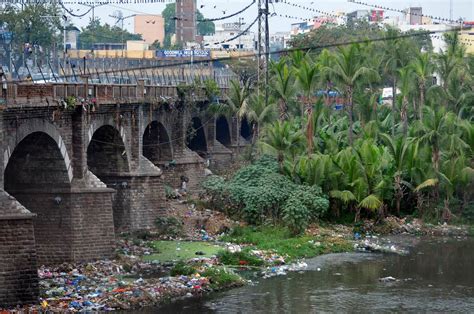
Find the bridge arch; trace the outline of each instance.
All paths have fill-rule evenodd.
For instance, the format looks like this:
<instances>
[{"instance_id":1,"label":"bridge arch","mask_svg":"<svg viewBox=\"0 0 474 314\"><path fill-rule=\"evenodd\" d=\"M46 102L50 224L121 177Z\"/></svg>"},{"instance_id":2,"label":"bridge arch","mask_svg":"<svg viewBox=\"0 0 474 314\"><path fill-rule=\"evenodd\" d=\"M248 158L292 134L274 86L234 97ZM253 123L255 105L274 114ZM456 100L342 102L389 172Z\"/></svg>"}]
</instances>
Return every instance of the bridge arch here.
<instances>
[{"instance_id":1,"label":"bridge arch","mask_svg":"<svg viewBox=\"0 0 474 314\"><path fill-rule=\"evenodd\" d=\"M107 176L112 174L127 173L130 171L128 152L125 143L125 137L123 131L121 132L111 125L102 125L96 129L92 134L90 129L89 135L90 139L87 149L87 163L89 170L100 178L102 176Z\"/></svg>"},{"instance_id":2,"label":"bridge arch","mask_svg":"<svg viewBox=\"0 0 474 314\"><path fill-rule=\"evenodd\" d=\"M187 129L186 140L187 147L197 153L202 157L206 157L208 149L206 135L204 130L204 126L202 123L201 119L197 117L193 117L190 122Z\"/></svg>"},{"instance_id":3,"label":"bridge arch","mask_svg":"<svg viewBox=\"0 0 474 314\"><path fill-rule=\"evenodd\" d=\"M143 134L142 139L142 155L155 164L162 162L169 161L173 159L173 152L171 139L169 133L165 127L162 123L157 121L153 121L147 125Z\"/></svg>"},{"instance_id":4,"label":"bridge arch","mask_svg":"<svg viewBox=\"0 0 474 314\"><path fill-rule=\"evenodd\" d=\"M244 117L241 119L240 128L240 136L244 138L245 140L250 141L253 135L252 125L251 124L246 117Z\"/></svg>"},{"instance_id":5,"label":"bridge arch","mask_svg":"<svg viewBox=\"0 0 474 314\"><path fill-rule=\"evenodd\" d=\"M70 183L73 178L73 171L70 158L68 152L67 147L61 135L56 127L52 124L43 120L32 119L28 121L28 124L21 124L15 131L14 136L7 136L7 145L3 153L3 160L4 170L5 170L13 152L20 143L27 137L37 132L43 133L47 135L55 142L55 146L58 148L65 163L67 170L69 181Z\"/></svg>"},{"instance_id":6,"label":"bridge arch","mask_svg":"<svg viewBox=\"0 0 474 314\"><path fill-rule=\"evenodd\" d=\"M231 145L231 140L230 125L226 117L221 115L222 116L217 117L215 124L215 126L216 140L220 142L222 144L226 146Z\"/></svg>"},{"instance_id":7,"label":"bridge arch","mask_svg":"<svg viewBox=\"0 0 474 314\"><path fill-rule=\"evenodd\" d=\"M27 135L20 140L8 159L4 172L4 190L15 197L23 206L36 215L33 221L36 246L38 257L40 263L53 263L71 260L71 246L72 240L67 238L70 236L73 225L70 213L70 197L72 175L64 156L66 156L64 146L59 146L57 141L46 132L36 131Z\"/></svg>"}]
</instances>

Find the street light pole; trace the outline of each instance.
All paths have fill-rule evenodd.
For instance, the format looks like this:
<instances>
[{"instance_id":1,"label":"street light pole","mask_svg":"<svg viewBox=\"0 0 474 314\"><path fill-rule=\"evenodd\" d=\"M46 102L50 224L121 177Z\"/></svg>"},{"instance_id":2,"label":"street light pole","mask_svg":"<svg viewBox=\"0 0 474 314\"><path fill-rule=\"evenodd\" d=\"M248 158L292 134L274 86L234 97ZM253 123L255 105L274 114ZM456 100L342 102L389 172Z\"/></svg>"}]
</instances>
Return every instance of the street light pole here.
<instances>
[{"instance_id":1,"label":"street light pole","mask_svg":"<svg viewBox=\"0 0 474 314\"><path fill-rule=\"evenodd\" d=\"M240 60L242 49L243 51L242 47L243 49L241 42L241 37L243 36L239 36L239 45L238 49L239 53L239 60ZM241 29L243 24L246 24L241 22L245 19L243 17L239 17L238 23L239 25L239 33L241 33Z\"/></svg>"},{"instance_id":2,"label":"street light pole","mask_svg":"<svg viewBox=\"0 0 474 314\"><path fill-rule=\"evenodd\" d=\"M63 18L64 21L63 26L63 72L65 71L66 65L66 55L67 51L66 42L66 33L67 21L67 17L64 13ZM63 73L64 77L66 74L67 73Z\"/></svg>"}]
</instances>

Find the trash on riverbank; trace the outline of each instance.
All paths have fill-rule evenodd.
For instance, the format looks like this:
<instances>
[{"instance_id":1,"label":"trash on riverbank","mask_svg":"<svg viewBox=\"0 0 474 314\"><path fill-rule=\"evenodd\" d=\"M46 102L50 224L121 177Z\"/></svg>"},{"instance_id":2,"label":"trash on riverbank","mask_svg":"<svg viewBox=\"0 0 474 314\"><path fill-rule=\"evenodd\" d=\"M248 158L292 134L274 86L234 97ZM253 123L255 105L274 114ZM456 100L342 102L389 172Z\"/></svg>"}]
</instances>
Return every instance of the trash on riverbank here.
<instances>
[{"instance_id":1,"label":"trash on riverbank","mask_svg":"<svg viewBox=\"0 0 474 314\"><path fill-rule=\"evenodd\" d=\"M308 266L306 262L301 261L299 262L293 263L289 265L286 265L267 267L261 274L263 278L268 278L276 276L281 276L285 275L289 272L297 271L301 271L307 268L307 266Z\"/></svg>"},{"instance_id":2,"label":"trash on riverbank","mask_svg":"<svg viewBox=\"0 0 474 314\"><path fill-rule=\"evenodd\" d=\"M182 297L188 295L199 295L206 291L213 290L210 286L210 279L197 273L190 276L163 277L147 279L133 277L134 274L124 270L123 266L113 261L101 261L87 264L64 264L53 268L41 267L38 272L40 280L41 299L39 304L28 308L28 312L37 311L68 312L124 310L140 307L156 305L164 299ZM212 259L197 258L196 261L203 262L201 267L204 271L213 264Z\"/></svg>"},{"instance_id":3,"label":"trash on riverbank","mask_svg":"<svg viewBox=\"0 0 474 314\"><path fill-rule=\"evenodd\" d=\"M389 276L387 277L379 278L379 281L385 283L394 282L399 280L391 276Z\"/></svg>"},{"instance_id":4,"label":"trash on riverbank","mask_svg":"<svg viewBox=\"0 0 474 314\"><path fill-rule=\"evenodd\" d=\"M358 251L365 252L389 253L404 255L408 254L408 251L394 244L389 241L385 242L376 237L371 237L354 244L354 249Z\"/></svg>"}]
</instances>

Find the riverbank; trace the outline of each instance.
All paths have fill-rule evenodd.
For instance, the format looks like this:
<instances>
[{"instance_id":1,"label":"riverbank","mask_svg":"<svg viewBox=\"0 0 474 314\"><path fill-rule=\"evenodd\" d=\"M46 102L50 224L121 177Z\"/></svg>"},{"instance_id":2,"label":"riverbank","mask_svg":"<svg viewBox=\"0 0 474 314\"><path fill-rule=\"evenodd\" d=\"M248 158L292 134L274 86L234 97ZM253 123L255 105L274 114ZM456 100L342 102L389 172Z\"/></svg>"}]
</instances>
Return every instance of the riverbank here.
<instances>
[{"instance_id":1,"label":"riverbank","mask_svg":"<svg viewBox=\"0 0 474 314\"><path fill-rule=\"evenodd\" d=\"M41 267L39 271L41 300L38 304L8 310L13 313L39 311L69 311L73 312L90 311L131 310L146 307L155 307L179 298L198 297L214 292L248 284L249 280L242 275L242 271L251 272L255 278L268 278L306 269L305 259L330 253L350 252L355 250L385 252L400 254L405 252L392 242L380 242L375 233L380 226L367 221L355 226L333 225L324 226L313 224L302 235L294 237L287 228L274 226L256 227L247 226L237 221L233 221L219 213L206 210L198 210L193 204L173 208L173 214L164 221L160 221L157 230L130 234L122 234L117 244L117 255L114 260L80 264L65 264L54 267ZM425 225L415 219L411 221L390 217L384 222L383 231L394 234L444 234L448 235L467 234L467 228L445 225L435 226Z\"/></svg>"},{"instance_id":2,"label":"riverbank","mask_svg":"<svg viewBox=\"0 0 474 314\"><path fill-rule=\"evenodd\" d=\"M148 233L144 240L142 235L126 235L118 241L117 258L110 261L100 261L82 264L74 263L51 267L42 266L39 270L41 301L37 304L10 309L10 313L51 311L55 312L68 311L74 312L95 311L128 310L156 306L179 298L201 296L209 293L247 284L249 281L239 274L243 270L251 270L259 276L268 277L285 274L289 271L303 270L306 266L300 259L330 252L339 252L353 249L347 232L341 235L340 230L329 228L319 229L318 234L291 237L289 232L283 228L269 227L260 230L248 227L236 227L230 234L219 236L207 233L202 236L207 241L188 241L184 238L164 241L158 234ZM230 242L230 237L234 237L236 241Z\"/></svg>"}]
</instances>

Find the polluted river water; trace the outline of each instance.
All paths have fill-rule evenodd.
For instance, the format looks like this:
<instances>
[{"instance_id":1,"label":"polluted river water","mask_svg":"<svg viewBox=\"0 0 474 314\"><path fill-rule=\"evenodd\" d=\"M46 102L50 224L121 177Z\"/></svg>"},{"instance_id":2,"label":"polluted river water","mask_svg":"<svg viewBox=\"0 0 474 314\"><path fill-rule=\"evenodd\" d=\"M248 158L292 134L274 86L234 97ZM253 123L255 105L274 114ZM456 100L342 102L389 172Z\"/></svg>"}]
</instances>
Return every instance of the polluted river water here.
<instances>
[{"instance_id":1,"label":"polluted river water","mask_svg":"<svg viewBox=\"0 0 474 314\"><path fill-rule=\"evenodd\" d=\"M307 260L308 267L305 271L291 272L286 276L279 276L266 279L257 279L253 284L200 298L190 298L157 308L140 310L141 313L298 313L343 312L361 313L408 312L416 313L449 312L474 313L474 238L447 238L437 237L431 238L397 237L392 240L404 245L408 250L408 255L361 253L330 254Z\"/></svg>"}]
</instances>

